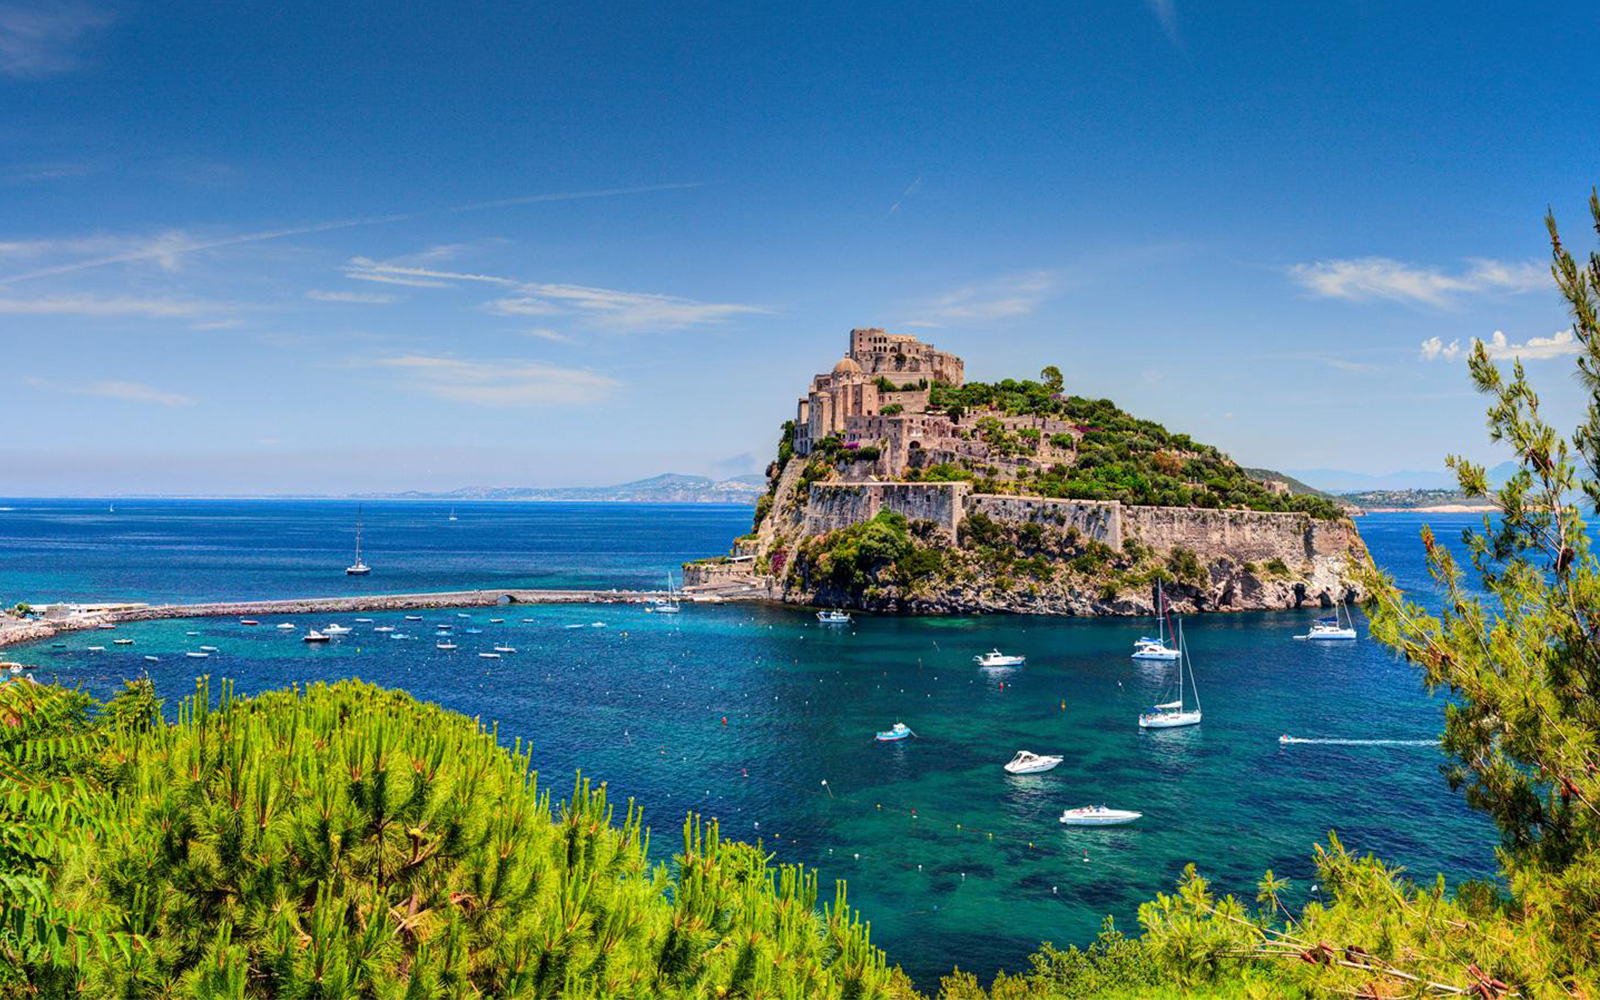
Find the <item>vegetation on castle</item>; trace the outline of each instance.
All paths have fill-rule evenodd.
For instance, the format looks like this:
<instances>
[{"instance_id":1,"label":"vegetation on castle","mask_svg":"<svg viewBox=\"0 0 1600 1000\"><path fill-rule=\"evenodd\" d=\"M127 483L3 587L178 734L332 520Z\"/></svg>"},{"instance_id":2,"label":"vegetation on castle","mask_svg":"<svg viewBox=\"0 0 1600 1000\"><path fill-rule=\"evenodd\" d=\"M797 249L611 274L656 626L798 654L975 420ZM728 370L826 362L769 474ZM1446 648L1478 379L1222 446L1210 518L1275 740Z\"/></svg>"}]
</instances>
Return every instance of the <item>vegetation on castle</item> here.
<instances>
[{"instance_id":1,"label":"vegetation on castle","mask_svg":"<svg viewBox=\"0 0 1600 1000\"><path fill-rule=\"evenodd\" d=\"M1346 516L1337 503L1322 496L1273 492L1214 446L1200 444L1153 421L1134 418L1109 400L1060 395L1060 372L1048 367L1041 374L1045 381L1019 380L931 387L930 404L957 418L1001 457L1028 456L1040 449L1040 433L1026 428L1009 430L993 415L1046 417L1074 423L1082 436L1060 433L1052 444L1077 451L1074 462L1023 473L1016 479L999 478L997 469L974 462L944 463L907 472L907 480L974 480L981 492L1018 493L1070 499L1116 500L1135 505L1299 511L1330 520Z\"/></svg>"},{"instance_id":2,"label":"vegetation on castle","mask_svg":"<svg viewBox=\"0 0 1600 1000\"><path fill-rule=\"evenodd\" d=\"M216 699L203 683L170 725L161 721L147 680L102 707L78 692L21 681L0 686L0 889L0 992L7 996L184 997L364 997L727 996L910 997L910 982L869 943L867 928L847 905L842 885L820 913L816 875L788 865L773 869L759 847L721 840L716 822L687 818L672 866L651 864L641 813L631 802L617 815L604 789L580 780L560 805L540 786L520 742L509 751L473 722L400 693L350 681L238 700L225 685Z\"/></svg>"}]
</instances>

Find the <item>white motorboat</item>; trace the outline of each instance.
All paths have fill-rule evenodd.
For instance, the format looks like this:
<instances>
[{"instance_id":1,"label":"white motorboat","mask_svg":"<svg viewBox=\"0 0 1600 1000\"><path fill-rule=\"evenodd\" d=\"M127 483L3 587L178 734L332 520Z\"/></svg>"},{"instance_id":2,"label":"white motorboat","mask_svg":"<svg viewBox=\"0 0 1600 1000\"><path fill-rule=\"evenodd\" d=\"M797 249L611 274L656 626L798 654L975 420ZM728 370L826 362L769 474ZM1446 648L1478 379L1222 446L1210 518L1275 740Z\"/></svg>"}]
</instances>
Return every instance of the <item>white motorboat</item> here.
<instances>
[{"instance_id":1,"label":"white motorboat","mask_svg":"<svg viewBox=\"0 0 1600 1000\"><path fill-rule=\"evenodd\" d=\"M310 643L315 643L328 642L330 637L314 629L310 629L306 634L302 636L302 641Z\"/></svg>"},{"instance_id":2,"label":"white motorboat","mask_svg":"<svg viewBox=\"0 0 1600 1000\"><path fill-rule=\"evenodd\" d=\"M404 620L411 621L418 621L422 620L422 615L406 615Z\"/></svg>"},{"instance_id":3,"label":"white motorboat","mask_svg":"<svg viewBox=\"0 0 1600 1000\"><path fill-rule=\"evenodd\" d=\"M874 740L881 742L897 741L917 735L901 722L897 722L890 730L877 732Z\"/></svg>"},{"instance_id":4,"label":"white motorboat","mask_svg":"<svg viewBox=\"0 0 1600 1000\"><path fill-rule=\"evenodd\" d=\"M389 635L390 640L406 640L412 638L408 635L396 632Z\"/></svg>"},{"instance_id":5,"label":"white motorboat","mask_svg":"<svg viewBox=\"0 0 1600 1000\"><path fill-rule=\"evenodd\" d=\"M456 613L456 618L466 619L470 619L470 614L466 613Z\"/></svg>"},{"instance_id":6,"label":"white motorboat","mask_svg":"<svg viewBox=\"0 0 1600 1000\"><path fill-rule=\"evenodd\" d=\"M372 630L376 633L391 633L395 631L395 627L385 625L383 626L377 626Z\"/></svg>"},{"instance_id":7,"label":"white motorboat","mask_svg":"<svg viewBox=\"0 0 1600 1000\"><path fill-rule=\"evenodd\" d=\"M339 625L335 623L327 626L321 630L324 635L331 636L349 634L352 630L351 628Z\"/></svg>"},{"instance_id":8,"label":"white motorboat","mask_svg":"<svg viewBox=\"0 0 1600 1000\"><path fill-rule=\"evenodd\" d=\"M1143 635L1136 641L1132 658L1137 660L1156 661L1168 661L1178 659L1180 655L1178 650L1167 645L1166 636L1166 611L1164 601L1164 590L1158 580L1157 601L1158 638L1152 639Z\"/></svg>"},{"instance_id":9,"label":"white motorboat","mask_svg":"<svg viewBox=\"0 0 1600 1000\"><path fill-rule=\"evenodd\" d=\"M345 572L351 576L362 576L370 574L371 568L362 561L361 554L362 519L361 510L358 506L358 518L356 527L355 548L355 563L346 568Z\"/></svg>"},{"instance_id":10,"label":"white motorboat","mask_svg":"<svg viewBox=\"0 0 1600 1000\"><path fill-rule=\"evenodd\" d=\"M152 655L145 655L144 660L148 662L159 662L159 657Z\"/></svg>"},{"instance_id":11,"label":"white motorboat","mask_svg":"<svg viewBox=\"0 0 1600 1000\"><path fill-rule=\"evenodd\" d=\"M486 659L501 659L501 654L497 652L479 652L478 657Z\"/></svg>"},{"instance_id":12,"label":"white motorboat","mask_svg":"<svg viewBox=\"0 0 1600 1000\"><path fill-rule=\"evenodd\" d=\"M1053 769L1062 762L1064 756L1055 756L1039 755L1026 750L1020 750L1013 759L1004 766L1004 770L1012 774L1031 774L1042 773Z\"/></svg>"},{"instance_id":13,"label":"white motorboat","mask_svg":"<svg viewBox=\"0 0 1600 1000\"><path fill-rule=\"evenodd\" d=\"M517 652L516 648L511 646L493 646L494 652L501 654L514 653Z\"/></svg>"},{"instance_id":14,"label":"white motorboat","mask_svg":"<svg viewBox=\"0 0 1600 1000\"><path fill-rule=\"evenodd\" d=\"M488 623L495 624L500 624L505 622L505 618L490 618Z\"/></svg>"},{"instance_id":15,"label":"white motorboat","mask_svg":"<svg viewBox=\"0 0 1600 1000\"><path fill-rule=\"evenodd\" d=\"M850 624L853 620L851 615L846 612L834 609L825 609L816 612L816 618L819 623L828 624Z\"/></svg>"},{"instance_id":16,"label":"white motorboat","mask_svg":"<svg viewBox=\"0 0 1600 1000\"><path fill-rule=\"evenodd\" d=\"M97 652L101 652L105 651L105 647L101 645L94 645L86 647L86 651Z\"/></svg>"},{"instance_id":17,"label":"white motorboat","mask_svg":"<svg viewBox=\"0 0 1600 1000\"><path fill-rule=\"evenodd\" d=\"M210 653L219 651L217 647L208 645L202 645L198 648L202 651Z\"/></svg>"},{"instance_id":18,"label":"white motorboat","mask_svg":"<svg viewBox=\"0 0 1600 1000\"><path fill-rule=\"evenodd\" d=\"M1005 667L1022 666L1025 662L1025 656L1004 654L997 649L993 649L989 652L973 658L980 667Z\"/></svg>"},{"instance_id":19,"label":"white motorboat","mask_svg":"<svg viewBox=\"0 0 1600 1000\"><path fill-rule=\"evenodd\" d=\"M285 622L287 623L280 623L275 627L279 630L294 630L298 627L294 624Z\"/></svg>"},{"instance_id":20,"label":"white motorboat","mask_svg":"<svg viewBox=\"0 0 1600 1000\"><path fill-rule=\"evenodd\" d=\"M185 654L187 658L207 658L211 655L209 652L197 651L190 651Z\"/></svg>"},{"instance_id":21,"label":"white motorboat","mask_svg":"<svg viewBox=\"0 0 1600 1000\"><path fill-rule=\"evenodd\" d=\"M1191 662L1188 656L1180 621L1177 625L1177 643L1181 655L1177 663L1177 700L1156 704L1147 712L1139 716L1138 722L1140 729L1155 729L1176 728L1199 724L1203 720ZM1184 677L1187 664L1189 685L1194 694L1194 705L1192 709L1187 708L1184 699Z\"/></svg>"},{"instance_id":22,"label":"white motorboat","mask_svg":"<svg viewBox=\"0 0 1600 1000\"><path fill-rule=\"evenodd\" d=\"M126 638L119 638L114 640L114 645L133 645L135 640Z\"/></svg>"},{"instance_id":23,"label":"white motorboat","mask_svg":"<svg viewBox=\"0 0 1600 1000\"><path fill-rule=\"evenodd\" d=\"M1353 625L1353 621L1342 601L1336 607L1336 616L1316 619L1308 634L1295 636L1297 640L1325 641L1334 640L1354 640L1358 637Z\"/></svg>"},{"instance_id":24,"label":"white motorboat","mask_svg":"<svg viewBox=\"0 0 1600 1000\"><path fill-rule=\"evenodd\" d=\"M358 617L353 620L358 623L370 624L374 619L362 617Z\"/></svg>"},{"instance_id":25,"label":"white motorboat","mask_svg":"<svg viewBox=\"0 0 1600 1000\"><path fill-rule=\"evenodd\" d=\"M259 621L254 619L242 618L239 623L242 626L255 626L259 625Z\"/></svg>"},{"instance_id":26,"label":"white motorboat","mask_svg":"<svg viewBox=\"0 0 1600 1000\"><path fill-rule=\"evenodd\" d=\"M444 650L448 651L457 649L459 645L449 642L436 642L436 648L440 650Z\"/></svg>"},{"instance_id":27,"label":"white motorboat","mask_svg":"<svg viewBox=\"0 0 1600 1000\"><path fill-rule=\"evenodd\" d=\"M1106 826L1130 823L1142 817L1142 812L1109 808L1103 805L1064 810L1060 818L1062 824L1076 826Z\"/></svg>"},{"instance_id":28,"label":"white motorboat","mask_svg":"<svg viewBox=\"0 0 1600 1000\"><path fill-rule=\"evenodd\" d=\"M103 623L96 626L101 630L114 630L117 626L113 623Z\"/></svg>"}]
</instances>

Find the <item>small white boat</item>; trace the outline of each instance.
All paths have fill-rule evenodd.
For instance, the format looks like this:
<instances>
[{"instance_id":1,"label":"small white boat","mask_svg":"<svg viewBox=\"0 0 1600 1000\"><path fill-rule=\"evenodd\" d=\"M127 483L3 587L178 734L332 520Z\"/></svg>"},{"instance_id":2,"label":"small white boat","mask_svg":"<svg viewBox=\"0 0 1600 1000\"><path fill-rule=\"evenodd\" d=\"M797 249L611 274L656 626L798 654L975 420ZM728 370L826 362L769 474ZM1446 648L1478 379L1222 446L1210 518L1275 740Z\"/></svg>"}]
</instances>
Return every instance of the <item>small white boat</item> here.
<instances>
[{"instance_id":1,"label":"small white boat","mask_svg":"<svg viewBox=\"0 0 1600 1000\"><path fill-rule=\"evenodd\" d=\"M1180 620L1177 626L1177 637L1178 647L1182 656L1178 661L1177 684L1178 700L1153 705L1149 712L1141 714L1138 719L1140 729L1159 729L1185 727L1198 724L1203 720L1192 668L1192 662L1188 657ZM1189 687L1194 691L1194 709L1186 709L1184 698L1184 676L1186 664L1188 668Z\"/></svg>"},{"instance_id":2,"label":"small white boat","mask_svg":"<svg viewBox=\"0 0 1600 1000\"><path fill-rule=\"evenodd\" d=\"M87 646L87 651L96 652L101 652L105 651L105 647L99 645Z\"/></svg>"},{"instance_id":3,"label":"small white boat","mask_svg":"<svg viewBox=\"0 0 1600 1000\"><path fill-rule=\"evenodd\" d=\"M458 519L455 513L455 509L456 508L452 507L448 519L449 522L456 522Z\"/></svg>"},{"instance_id":4,"label":"small white boat","mask_svg":"<svg viewBox=\"0 0 1600 1000\"><path fill-rule=\"evenodd\" d=\"M374 620L370 618L359 617L361 618L355 618L354 621L358 623L370 624Z\"/></svg>"},{"instance_id":5,"label":"small white boat","mask_svg":"<svg viewBox=\"0 0 1600 1000\"><path fill-rule=\"evenodd\" d=\"M889 730L875 733L875 740L881 742L897 741L917 735L902 722L898 722Z\"/></svg>"},{"instance_id":6,"label":"small white boat","mask_svg":"<svg viewBox=\"0 0 1600 1000\"><path fill-rule=\"evenodd\" d=\"M408 635L400 633L394 633L389 635L390 640L404 640L412 638Z\"/></svg>"},{"instance_id":7,"label":"small white boat","mask_svg":"<svg viewBox=\"0 0 1600 1000\"><path fill-rule=\"evenodd\" d=\"M1026 750L1020 750L1013 759L1004 766L1004 770L1012 774L1031 774L1042 773L1053 769L1063 761L1064 756L1055 756L1039 755Z\"/></svg>"},{"instance_id":8,"label":"small white boat","mask_svg":"<svg viewBox=\"0 0 1600 1000\"><path fill-rule=\"evenodd\" d=\"M114 630L117 626L112 623L103 623L96 626L101 630Z\"/></svg>"},{"instance_id":9,"label":"small white boat","mask_svg":"<svg viewBox=\"0 0 1600 1000\"><path fill-rule=\"evenodd\" d=\"M848 624L853 621L852 616L846 612L834 609L825 609L817 611L815 616L817 621L824 624Z\"/></svg>"},{"instance_id":10,"label":"small white boat","mask_svg":"<svg viewBox=\"0 0 1600 1000\"><path fill-rule=\"evenodd\" d=\"M494 646L494 651L501 654L516 653L517 651L515 647L507 646Z\"/></svg>"},{"instance_id":11,"label":"small white boat","mask_svg":"<svg viewBox=\"0 0 1600 1000\"><path fill-rule=\"evenodd\" d=\"M355 563L345 569L346 574L350 576L361 576L370 575L371 567L364 563L361 557L361 547L362 525L361 510L358 506L358 518L356 527L355 550Z\"/></svg>"},{"instance_id":12,"label":"small white boat","mask_svg":"<svg viewBox=\"0 0 1600 1000\"><path fill-rule=\"evenodd\" d=\"M1336 606L1336 616L1316 619L1308 634L1295 636L1297 640L1325 641L1336 640L1357 640L1357 634L1353 626L1353 621L1342 601Z\"/></svg>"},{"instance_id":13,"label":"small white boat","mask_svg":"<svg viewBox=\"0 0 1600 1000\"><path fill-rule=\"evenodd\" d=\"M114 644L119 645L130 645L134 644L134 640L125 638L121 638L114 640Z\"/></svg>"},{"instance_id":14,"label":"small white boat","mask_svg":"<svg viewBox=\"0 0 1600 1000\"><path fill-rule=\"evenodd\" d=\"M459 645L449 642L440 642L436 644L436 648L440 650L444 650L448 651L457 649Z\"/></svg>"},{"instance_id":15,"label":"small white boat","mask_svg":"<svg viewBox=\"0 0 1600 1000\"><path fill-rule=\"evenodd\" d=\"M152 655L145 655L144 660L148 662L159 662L159 657Z\"/></svg>"},{"instance_id":16,"label":"small white boat","mask_svg":"<svg viewBox=\"0 0 1600 1000\"><path fill-rule=\"evenodd\" d=\"M1077 826L1104 826L1125 824L1140 819L1143 813L1135 811L1112 809L1103 805L1064 810L1060 818L1061 824Z\"/></svg>"},{"instance_id":17,"label":"small white boat","mask_svg":"<svg viewBox=\"0 0 1600 1000\"><path fill-rule=\"evenodd\" d=\"M184 634L187 636L191 636L191 637L200 635L200 631L188 631Z\"/></svg>"},{"instance_id":18,"label":"small white boat","mask_svg":"<svg viewBox=\"0 0 1600 1000\"><path fill-rule=\"evenodd\" d=\"M1165 628L1167 616L1164 601L1164 591L1158 580L1157 600L1158 637L1154 639L1142 636L1136 641L1132 658L1137 660L1154 661L1169 661L1179 659L1180 653L1177 649L1167 645Z\"/></svg>"},{"instance_id":19,"label":"small white boat","mask_svg":"<svg viewBox=\"0 0 1600 1000\"><path fill-rule=\"evenodd\" d=\"M219 651L217 647L208 645L202 645L198 648L202 651L210 653Z\"/></svg>"},{"instance_id":20,"label":"small white boat","mask_svg":"<svg viewBox=\"0 0 1600 1000\"><path fill-rule=\"evenodd\" d=\"M255 626L259 625L259 621L257 620L245 618L240 620L239 624L242 626Z\"/></svg>"},{"instance_id":21,"label":"small white boat","mask_svg":"<svg viewBox=\"0 0 1600 1000\"><path fill-rule=\"evenodd\" d=\"M581 623L576 623L563 626L568 629L579 629L587 627L587 626Z\"/></svg>"},{"instance_id":22,"label":"small white boat","mask_svg":"<svg viewBox=\"0 0 1600 1000\"><path fill-rule=\"evenodd\" d=\"M523 618L519 620L523 623L534 623L536 619L530 618Z\"/></svg>"},{"instance_id":23,"label":"small white boat","mask_svg":"<svg viewBox=\"0 0 1600 1000\"><path fill-rule=\"evenodd\" d=\"M590 627L597 628L603 628L607 627L605 622L599 621L591 623Z\"/></svg>"},{"instance_id":24,"label":"small white boat","mask_svg":"<svg viewBox=\"0 0 1600 1000\"><path fill-rule=\"evenodd\" d=\"M467 619L471 617L468 613L456 613L457 618Z\"/></svg>"},{"instance_id":25,"label":"small white boat","mask_svg":"<svg viewBox=\"0 0 1600 1000\"><path fill-rule=\"evenodd\" d=\"M490 618L488 623L495 624L500 624L505 622L505 619L501 618Z\"/></svg>"},{"instance_id":26,"label":"small white boat","mask_svg":"<svg viewBox=\"0 0 1600 1000\"><path fill-rule=\"evenodd\" d=\"M310 629L306 634L302 636L302 641L310 643L315 643L328 642L330 637L314 629Z\"/></svg>"},{"instance_id":27,"label":"small white boat","mask_svg":"<svg viewBox=\"0 0 1600 1000\"><path fill-rule=\"evenodd\" d=\"M469 628L464 630L464 634L473 635L482 634L482 630L477 628Z\"/></svg>"},{"instance_id":28,"label":"small white boat","mask_svg":"<svg viewBox=\"0 0 1600 1000\"><path fill-rule=\"evenodd\" d=\"M994 648L991 652L973 657L974 661L981 667L999 667L1022 666L1025 662L1025 656L1004 654Z\"/></svg>"},{"instance_id":29,"label":"small white boat","mask_svg":"<svg viewBox=\"0 0 1600 1000\"><path fill-rule=\"evenodd\" d=\"M419 615L406 615L404 620L411 621L421 621L423 616Z\"/></svg>"},{"instance_id":30,"label":"small white boat","mask_svg":"<svg viewBox=\"0 0 1600 1000\"><path fill-rule=\"evenodd\" d=\"M209 652L197 651L189 651L184 655L189 658L207 658L211 655Z\"/></svg>"},{"instance_id":31,"label":"small white boat","mask_svg":"<svg viewBox=\"0 0 1600 1000\"><path fill-rule=\"evenodd\" d=\"M386 625L384 626L377 626L372 630L376 633L391 633L395 631L395 627Z\"/></svg>"},{"instance_id":32,"label":"small white boat","mask_svg":"<svg viewBox=\"0 0 1600 1000\"><path fill-rule=\"evenodd\" d=\"M330 636L347 634L351 632L351 628L339 625L335 623L324 627L321 631L325 635Z\"/></svg>"},{"instance_id":33,"label":"small white boat","mask_svg":"<svg viewBox=\"0 0 1600 1000\"><path fill-rule=\"evenodd\" d=\"M478 657L486 659L500 659L502 655L497 652L479 652Z\"/></svg>"},{"instance_id":34,"label":"small white boat","mask_svg":"<svg viewBox=\"0 0 1600 1000\"><path fill-rule=\"evenodd\" d=\"M281 623L276 626L277 629L287 631L294 630L298 627L294 624L285 622L286 623Z\"/></svg>"}]
</instances>

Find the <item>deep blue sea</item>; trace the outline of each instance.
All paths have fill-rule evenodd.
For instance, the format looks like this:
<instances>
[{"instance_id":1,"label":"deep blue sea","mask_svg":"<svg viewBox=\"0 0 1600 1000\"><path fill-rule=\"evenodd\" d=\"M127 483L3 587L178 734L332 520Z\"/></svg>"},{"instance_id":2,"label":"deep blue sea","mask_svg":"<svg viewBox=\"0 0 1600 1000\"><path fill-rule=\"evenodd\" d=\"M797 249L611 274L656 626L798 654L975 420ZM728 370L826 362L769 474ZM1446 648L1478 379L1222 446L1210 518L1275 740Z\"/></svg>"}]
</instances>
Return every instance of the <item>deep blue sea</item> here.
<instances>
[{"instance_id":1,"label":"deep blue sea","mask_svg":"<svg viewBox=\"0 0 1600 1000\"><path fill-rule=\"evenodd\" d=\"M218 619L141 623L6 651L62 681L104 696L147 668L171 708L203 670L247 692L355 675L499 724L501 739L530 739L542 778L564 794L578 769L643 804L662 857L675 849L686 810L718 817L728 834L762 841L779 859L817 866L825 880L846 879L878 942L928 990L954 963L987 977L1020 966L1039 942L1087 943L1107 913L1133 931L1137 904L1168 888L1191 860L1222 889L1250 897L1265 868L1292 879L1291 898L1312 894L1312 847L1333 828L1353 851L1375 853L1426 880L1441 871L1452 881L1493 874L1493 827L1446 788L1431 745L1278 744L1279 734L1341 740L1430 740L1442 729L1442 699L1425 693L1417 672L1366 638L1338 645L1296 642L1312 613L1205 615L1185 621L1206 721L1188 730L1140 732L1135 717L1167 688L1169 668L1129 660L1130 646L1148 622L1001 616L923 619L859 616L853 627L820 627L805 609L687 604L676 618L629 606L545 606L428 613L417 623L398 613L265 619L258 628ZM0 500L0 600L197 600L513 586L654 587L684 559L720 553L750 525L748 507L597 504L462 504L396 503L365 504L364 552L373 576L349 579L356 504L343 502L133 501ZM1456 515L1376 515L1358 522L1373 555L1409 589L1428 589L1416 532L1426 519L1448 540L1479 519ZM1060 826L1061 809L1094 802L1143 811L1136 825L1095 831ZM1055 772L1010 778L1000 767L1021 748L1067 756ZM319 648L270 626L288 620L303 629L336 621L355 631ZM1028 656L1025 669L978 670L971 658L993 647ZM919 736L878 745L871 735L900 720ZM436 649L436 624L452 624L458 651ZM516 647L497 661L477 656L498 644ZM219 647L207 661L183 657L203 644Z\"/></svg>"}]
</instances>

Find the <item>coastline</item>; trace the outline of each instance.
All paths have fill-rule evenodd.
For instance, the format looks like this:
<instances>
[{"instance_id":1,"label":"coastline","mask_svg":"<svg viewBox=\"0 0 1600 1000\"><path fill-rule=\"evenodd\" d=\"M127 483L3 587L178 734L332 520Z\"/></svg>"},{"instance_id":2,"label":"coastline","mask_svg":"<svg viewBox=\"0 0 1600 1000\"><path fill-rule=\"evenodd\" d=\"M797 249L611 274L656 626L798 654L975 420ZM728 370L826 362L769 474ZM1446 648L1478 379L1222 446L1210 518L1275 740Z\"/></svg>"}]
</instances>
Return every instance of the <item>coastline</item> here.
<instances>
[{"instance_id":1,"label":"coastline","mask_svg":"<svg viewBox=\"0 0 1600 1000\"><path fill-rule=\"evenodd\" d=\"M1450 503L1412 507L1378 507L1364 509L1363 514L1424 513L1493 513L1499 509L1491 504Z\"/></svg>"}]
</instances>

